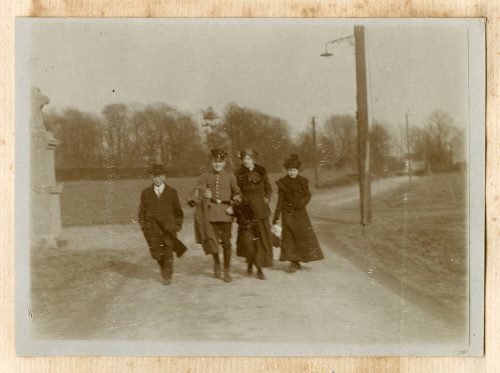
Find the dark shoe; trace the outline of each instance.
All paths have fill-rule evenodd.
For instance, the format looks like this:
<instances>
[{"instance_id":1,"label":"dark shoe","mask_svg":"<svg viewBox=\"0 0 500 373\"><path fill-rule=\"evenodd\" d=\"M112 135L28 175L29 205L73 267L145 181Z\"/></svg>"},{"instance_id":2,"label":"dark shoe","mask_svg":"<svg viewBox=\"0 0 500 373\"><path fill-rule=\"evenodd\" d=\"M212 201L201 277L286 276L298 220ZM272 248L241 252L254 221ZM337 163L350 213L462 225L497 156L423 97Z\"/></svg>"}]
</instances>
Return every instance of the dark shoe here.
<instances>
[{"instance_id":1,"label":"dark shoe","mask_svg":"<svg viewBox=\"0 0 500 373\"><path fill-rule=\"evenodd\" d=\"M296 272L297 268L296 264L293 262L291 262L287 270L288 273L292 273Z\"/></svg>"},{"instance_id":2,"label":"dark shoe","mask_svg":"<svg viewBox=\"0 0 500 373\"><path fill-rule=\"evenodd\" d=\"M296 268L297 270L301 270L302 268L302 267L300 263L301 262L295 262Z\"/></svg>"},{"instance_id":3,"label":"dark shoe","mask_svg":"<svg viewBox=\"0 0 500 373\"><path fill-rule=\"evenodd\" d=\"M221 278L221 268L219 263L215 263L214 268L214 277L217 278Z\"/></svg>"},{"instance_id":4,"label":"dark shoe","mask_svg":"<svg viewBox=\"0 0 500 373\"><path fill-rule=\"evenodd\" d=\"M232 280L232 279L229 272L225 271L224 274L224 279L223 277L224 282L231 282Z\"/></svg>"},{"instance_id":5,"label":"dark shoe","mask_svg":"<svg viewBox=\"0 0 500 373\"><path fill-rule=\"evenodd\" d=\"M162 279L162 284L165 285L170 285L172 281L170 280L172 279Z\"/></svg>"},{"instance_id":6,"label":"dark shoe","mask_svg":"<svg viewBox=\"0 0 500 373\"><path fill-rule=\"evenodd\" d=\"M247 274L250 275L252 274L253 270L253 264L248 264L247 267Z\"/></svg>"},{"instance_id":7,"label":"dark shoe","mask_svg":"<svg viewBox=\"0 0 500 373\"><path fill-rule=\"evenodd\" d=\"M257 278L261 280L265 280L266 278L261 268L258 268L257 274Z\"/></svg>"}]
</instances>

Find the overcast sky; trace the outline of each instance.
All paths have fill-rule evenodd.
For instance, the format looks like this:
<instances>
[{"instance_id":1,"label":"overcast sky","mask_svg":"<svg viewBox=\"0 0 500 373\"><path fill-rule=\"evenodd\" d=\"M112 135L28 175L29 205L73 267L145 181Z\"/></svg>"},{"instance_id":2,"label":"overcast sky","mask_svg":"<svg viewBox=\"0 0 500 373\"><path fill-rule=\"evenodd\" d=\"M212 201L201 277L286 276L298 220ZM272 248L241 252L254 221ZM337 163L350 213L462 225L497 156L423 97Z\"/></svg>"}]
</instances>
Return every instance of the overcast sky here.
<instances>
[{"instance_id":1,"label":"overcast sky","mask_svg":"<svg viewBox=\"0 0 500 373\"><path fill-rule=\"evenodd\" d=\"M116 102L147 104L162 101L200 117L200 110L212 106L220 115L229 101L285 119L296 132L306 127L314 115L321 124L331 114L356 114L356 90L354 48L347 42L328 49L335 54L329 58L320 57L326 41L353 34L353 20L185 20L48 20L39 19L31 24L32 60L31 80L51 101L49 107L61 108L69 106L99 114L105 105ZM436 108L450 113L458 126L467 125L467 28L462 24L424 24L420 21L399 21L391 25L386 21L365 24L369 97L369 119L386 122L394 127L404 123L404 116L408 111L412 124L420 124Z\"/></svg>"}]
</instances>

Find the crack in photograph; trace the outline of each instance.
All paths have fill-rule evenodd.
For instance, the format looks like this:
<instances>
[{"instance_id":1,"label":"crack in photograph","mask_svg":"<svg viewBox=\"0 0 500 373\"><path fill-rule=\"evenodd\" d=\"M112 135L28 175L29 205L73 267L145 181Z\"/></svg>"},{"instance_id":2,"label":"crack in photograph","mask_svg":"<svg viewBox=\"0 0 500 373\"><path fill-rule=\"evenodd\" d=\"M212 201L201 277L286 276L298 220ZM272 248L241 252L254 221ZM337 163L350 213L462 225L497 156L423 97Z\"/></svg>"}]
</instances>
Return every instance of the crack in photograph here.
<instances>
[{"instance_id":1,"label":"crack in photograph","mask_svg":"<svg viewBox=\"0 0 500 373\"><path fill-rule=\"evenodd\" d=\"M19 355L234 355L269 356L410 355L483 355L484 241L484 78L484 20L362 19L134 19L17 18L16 27L16 342Z\"/></svg>"}]
</instances>

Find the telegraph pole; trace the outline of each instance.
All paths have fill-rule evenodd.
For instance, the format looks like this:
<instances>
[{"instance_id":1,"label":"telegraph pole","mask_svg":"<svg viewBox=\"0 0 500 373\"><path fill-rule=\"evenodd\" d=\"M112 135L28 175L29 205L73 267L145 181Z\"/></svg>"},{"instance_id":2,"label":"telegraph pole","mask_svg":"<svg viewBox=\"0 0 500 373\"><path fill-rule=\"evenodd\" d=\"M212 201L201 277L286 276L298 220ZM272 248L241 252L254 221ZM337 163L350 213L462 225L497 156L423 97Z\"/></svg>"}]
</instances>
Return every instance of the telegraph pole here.
<instances>
[{"instance_id":1,"label":"telegraph pole","mask_svg":"<svg viewBox=\"0 0 500 373\"><path fill-rule=\"evenodd\" d=\"M356 70L357 92L357 120L358 142L358 167L359 173L360 195L361 223L365 226L371 222L371 198L370 175L369 152L368 112L367 93L366 67L365 44L365 39L364 26L354 26L355 50Z\"/></svg>"},{"instance_id":2,"label":"telegraph pole","mask_svg":"<svg viewBox=\"0 0 500 373\"><path fill-rule=\"evenodd\" d=\"M319 178L318 174L317 155L316 132L315 119L313 115L312 120L312 130L313 150L313 157L314 169L315 187L319 189Z\"/></svg>"},{"instance_id":3,"label":"telegraph pole","mask_svg":"<svg viewBox=\"0 0 500 373\"><path fill-rule=\"evenodd\" d=\"M410 114L406 113L406 131L407 147L407 151L408 169L409 181L411 184L412 180L412 164L410 150L409 128L409 123L408 119L409 115Z\"/></svg>"}]
</instances>

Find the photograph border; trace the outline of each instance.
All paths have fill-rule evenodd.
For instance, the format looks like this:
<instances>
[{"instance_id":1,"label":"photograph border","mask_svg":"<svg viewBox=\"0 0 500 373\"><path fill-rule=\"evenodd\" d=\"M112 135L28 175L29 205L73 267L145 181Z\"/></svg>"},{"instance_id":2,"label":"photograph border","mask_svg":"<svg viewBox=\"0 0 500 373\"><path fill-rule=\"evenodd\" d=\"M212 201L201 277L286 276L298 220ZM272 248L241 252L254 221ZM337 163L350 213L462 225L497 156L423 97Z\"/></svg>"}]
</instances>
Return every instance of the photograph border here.
<instances>
[{"instance_id":1,"label":"photograph border","mask_svg":"<svg viewBox=\"0 0 500 373\"><path fill-rule=\"evenodd\" d=\"M438 4L429 0L410 2L389 1L357 2L332 2L327 5L319 1L285 2L257 1L247 4L233 1L191 2L183 5L179 3L169 4L150 1L132 2L103 1L93 2L93 8L80 1L59 2L55 1L22 1L18 2L6 1L1 9L4 47L0 51L0 81L5 90L2 95L2 103L5 110L0 118L0 156L3 161L0 166L0 196L4 210L0 217L0 245L3 257L0 274L2 299L6 300L4 310L0 316L2 340L0 367L2 372L57 372L97 370L104 372L122 371L126 372L141 371L162 372L166 370L206 372L211 371L305 371L368 372L486 372L500 368L500 347L497 342L500 337L500 316L498 312L499 300L496 296L500 283L498 272L500 254L495 249L500 238L499 230L495 223L496 213L500 208L498 176L500 140L495 129L495 119L499 116L500 100L498 94L498 44L500 8L494 4L476 0L460 2L445 0ZM485 356L480 358L466 357L392 357L374 358L350 357L296 358L237 358L223 357L205 358L201 357L191 358L91 357L56 357L28 358L16 357L14 349L14 259L14 202L14 143L15 139L14 120L14 16L107 17L243 17L483 17L487 19L487 135L486 205L487 241L486 261Z\"/></svg>"},{"instance_id":2,"label":"photograph border","mask_svg":"<svg viewBox=\"0 0 500 373\"><path fill-rule=\"evenodd\" d=\"M334 356L467 355L478 356L483 354L484 243L479 239L484 236L484 189L472 187L468 191L469 219L468 272L469 306L469 350L462 351L425 343L418 345L354 345L334 343L296 343L228 342L208 341L204 342L122 341L43 340L31 337L29 330L32 323L30 303L30 226L22 223L30 220L30 129L29 124L31 104L30 99L31 26L40 19L18 18L16 24L16 170L16 256L16 350L19 355L106 355L183 356ZM469 76L468 161L468 184L472 186L476 180L485 180L485 143L485 101L484 94L485 88L484 19L358 19L364 26L407 26L409 21L414 27L427 27L440 25L461 26L468 28ZM333 20L261 19L215 19L216 24L247 22L264 25L303 22L343 26L359 21L351 19ZM151 22L168 22L181 25L195 23L204 19L156 19ZM125 20L135 25L152 20L134 18ZM111 25L125 19L105 19ZM101 19L86 19L91 22L100 22ZM79 19L64 18L69 22ZM59 21L58 17L47 21Z\"/></svg>"}]
</instances>

